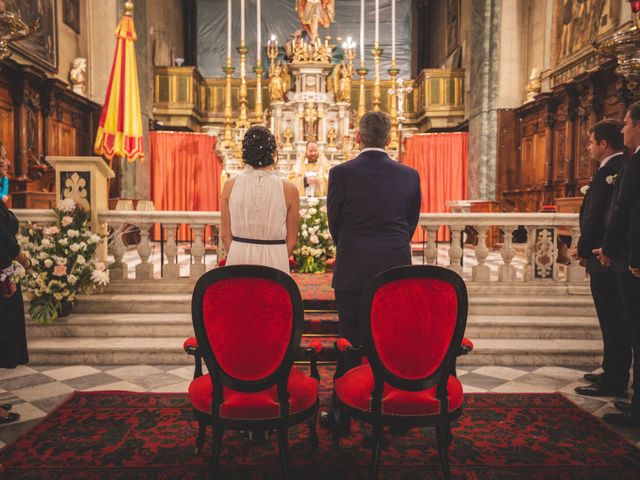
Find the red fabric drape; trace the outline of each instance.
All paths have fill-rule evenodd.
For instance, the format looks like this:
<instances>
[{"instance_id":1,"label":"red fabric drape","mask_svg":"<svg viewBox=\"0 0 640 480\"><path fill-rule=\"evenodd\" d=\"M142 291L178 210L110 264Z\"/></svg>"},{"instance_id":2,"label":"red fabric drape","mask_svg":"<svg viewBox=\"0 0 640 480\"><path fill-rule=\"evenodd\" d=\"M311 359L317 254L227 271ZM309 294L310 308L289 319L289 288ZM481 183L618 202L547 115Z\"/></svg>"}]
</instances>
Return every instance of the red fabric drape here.
<instances>
[{"instance_id":1,"label":"red fabric drape","mask_svg":"<svg viewBox=\"0 0 640 480\"><path fill-rule=\"evenodd\" d=\"M421 182L422 200L421 213L442 213L450 211L445 202L455 200L463 200L467 198L468 132L450 133L418 134L406 140L406 152L401 159L403 163L417 170L420 174ZM426 235L419 227L413 240L414 242L423 241ZM443 240L442 231L438 238Z\"/></svg>"},{"instance_id":2,"label":"red fabric drape","mask_svg":"<svg viewBox=\"0 0 640 480\"><path fill-rule=\"evenodd\" d=\"M213 211L219 211L221 160L215 152L216 138L205 134L196 133L155 131L150 133L151 194L156 210ZM179 239L189 239L189 226L181 226L179 232Z\"/></svg>"}]
</instances>

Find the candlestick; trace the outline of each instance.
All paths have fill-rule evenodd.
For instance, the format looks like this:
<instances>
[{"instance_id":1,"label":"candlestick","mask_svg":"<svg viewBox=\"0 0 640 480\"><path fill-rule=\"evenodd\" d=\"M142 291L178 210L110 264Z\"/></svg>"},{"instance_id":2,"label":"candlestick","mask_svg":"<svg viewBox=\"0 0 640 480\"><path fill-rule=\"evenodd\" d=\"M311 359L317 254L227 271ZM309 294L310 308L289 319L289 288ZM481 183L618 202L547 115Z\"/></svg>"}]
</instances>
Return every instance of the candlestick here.
<instances>
[{"instance_id":1,"label":"candlestick","mask_svg":"<svg viewBox=\"0 0 640 480\"><path fill-rule=\"evenodd\" d=\"M365 45L364 38L365 30L364 32L365 18L365 0L361 0L360 19L360 65L363 66L365 65Z\"/></svg>"},{"instance_id":2,"label":"candlestick","mask_svg":"<svg viewBox=\"0 0 640 480\"><path fill-rule=\"evenodd\" d=\"M231 59L232 37L232 0L228 0L228 17L227 40L227 59Z\"/></svg>"},{"instance_id":3,"label":"candlestick","mask_svg":"<svg viewBox=\"0 0 640 480\"><path fill-rule=\"evenodd\" d=\"M391 8L392 8L391 12L392 32L392 63L395 63L396 55L396 0L392 0ZM392 68L396 68L394 64Z\"/></svg>"},{"instance_id":4,"label":"candlestick","mask_svg":"<svg viewBox=\"0 0 640 480\"><path fill-rule=\"evenodd\" d=\"M241 0L240 8L241 24L241 34L240 43L243 44L245 43L245 0Z\"/></svg>"},{"instance_id":5,"label":"candlestick","mask_svg":"<svg viewBox=\"0 0 640 480\"><path fill-rule=\"evenodd\" d=\"M238 97L239 101L239 116L235 126L238 128L244 129L249 128L249 125L247 111L247 94L246 71L246 61L248 49L243 41L237 49L240 56L240 85Z\"/></svg>"},{"instance_id":6,"label":"candlestick","mask_svg":"<svg viewBox=\"0 0 640 480\"><path fill-rule=\"evenodd\" d=\"M375 38L375 42L374 48L380 47L379 46L379 0L375 0L375 35L374 40Z\"/></svg>"},{"instance_id":7,"label":"candlestick","mask_svg":"<svg viewBox=\"0 0 640 480\"><path fill-rule=\"evenodd\" d=\"M365 84L365 78L369 70L362 65L357 71L360 77L359 88L359 99L357 115L359 120L366 113Z\"/></svg>"},{"instance_id":8,"label":"candlestick","mask_svg":"<svg viewBox=\"0 0 640 480\"><path fill-rule=\"evenodd\" d=\"M231 96L232 76L234 69L231 62L231 57L229 56L225 67L223 67L223 71L226 75L224 95L225 106L224 107L224 133L222 145L222 149L229 149L233 147L232 128L232 100Z\"/></svg>"},{"instance_id":9,"label":"candlestick","mask_svg":"<svg viewBox=\"0 0 640 480\"><path fill-rule=\"evenodd\" d=\"M383 53L383 49L376 45L371 52L374 58L374 82L373 97L372 102L374 111L380 111L381 100L380 83L380 59Z\"/></svg>"},{"instance_id":10,"label":"candlestick","mask_svg":"<svg viewBox=\"0 0 640 480\"><path fill-rule=\"evenodd\" d=\"M392 81L392 87L388 90L390 105L391 131L390 134L391 140L388 148L391 150L398 150L399 146L398 118L397 101L397 84L396 80L400 70L393 65L388 71Z\"/></svg>"}]
</instances>

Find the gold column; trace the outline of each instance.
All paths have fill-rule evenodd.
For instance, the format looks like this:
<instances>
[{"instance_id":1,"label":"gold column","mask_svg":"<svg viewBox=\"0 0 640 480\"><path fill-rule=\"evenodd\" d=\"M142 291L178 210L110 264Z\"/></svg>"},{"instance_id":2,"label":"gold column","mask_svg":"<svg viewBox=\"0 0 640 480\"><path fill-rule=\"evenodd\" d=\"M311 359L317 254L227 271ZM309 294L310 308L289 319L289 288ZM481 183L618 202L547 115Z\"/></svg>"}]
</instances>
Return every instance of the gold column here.
<instances>
[{"instance_id":1,"label":"gold column","mask_svg":"<svg viewBox=\"0 0 640 480\"><path fill-rule=\"evenodd\" d=\"M254 71L256 75L256 91L255 110L256 124L263 125L264 121L263 116L262 89L262 79L263 69L262 64L259 58L254 68Z\"/></svg>"},{"instance_id":2,"label":"gold column","mask_svg":"<svg viewBox=\"0 0 640 480\"><path fill-rule=\"evenodd\" d=\"M390 131L391 140L388 148L391 150L399 150L398 114L397 105L397 77L399 73L399 69L396 66L395 61L392 62L392 67L387 71L391 77L392 81L392 86L387 93L389 93L391 126L391 133Z\"/></svg>"},{"instance_id":3,"label":"gold column","mask_svg":"<svg viewBox=\"0 0 640 480\"><path fill-rule=\"evenodd\" d=\"M358 108L357 112L358 120L366 113L365 85L365 78L369 70L363 64L358 68L357 72L360 78L359 85L359 99Z\"/></svg>"},{"instance_id":4,"label":"gold column","mask_svg":"<svg viewBox=\"0 0 640 480\"><path fill-rule=\"evenodd\" d=\"M373 102L373 111L380 111L381 102L380 81L380 59L384 51L383 49L376 45L371 52L374 58L374 62L375 68L374 72L375 76L374 79Z\"/></svg>"},{"instance_id":5,"label":"gold column","mask_svg":"<svg viewBox=\"0 0 640 480\"><path fill-rule=\"evenodd\" d=\"M245 129L249 128L250 125L248 121L248 108L246 74L246 58L249 50L243 42L237 49L240 56L240 77L239 100L239 117L236 123L237 128Z\"/></svg>"},{"instance_id":6,"label":"gold column","mask_svg":"<svg viewBox=\"0 0 640 480\"><path fill-rule=\"evenodd\" d=\"M233 146L232 129L233 120L232 119L232 100L231 93L232 75L235 69L233 68L231 58L229 57L223 71L226 75L224 95L224 133L222 145L221 145L223 149L229 149Z\"/></svg>"}]
</instances>

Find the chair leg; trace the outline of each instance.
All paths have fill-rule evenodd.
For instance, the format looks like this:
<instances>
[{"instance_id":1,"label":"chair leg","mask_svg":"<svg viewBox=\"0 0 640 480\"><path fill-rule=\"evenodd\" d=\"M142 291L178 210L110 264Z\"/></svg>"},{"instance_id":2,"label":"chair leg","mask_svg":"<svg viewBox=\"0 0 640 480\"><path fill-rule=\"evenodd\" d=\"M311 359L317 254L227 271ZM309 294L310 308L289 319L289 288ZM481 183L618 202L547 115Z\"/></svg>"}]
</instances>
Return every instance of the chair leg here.
<instances>
[{"instance_id":1,"label":"chair leg","mask_svg":"<svg viewBox=\"0 0 640 480\"><path fill-rule=\"evenodd\" d=\"M312 450L316 450L319 442L316 428L317 424L318 413L316 412L309 421L309 444Z\"/></svg>"},{"instance_id":2,"label":"chair leg","mask_svg":"<svg viewBox=\"0 0 640 480\"><path fill-rule=\"evenodd\" d=\"M383 430L383 426L374 422L372 426L373 426L372 451L372 480L377 480L379 473L379 463L381 447Z\"/></svg>"},{"instance_id":3,"label":"chair leg","mask_svg":"<svg viewBox=\"0 0 640 480\"><path fill-rule=\"evenodd\" d=\"M198 433L198 435L196 439L196 443L195 454L198 454L201 448L204 443L206 434L206 427L207 423L203 420L202 419L198 419L199 428Z\"/></svg>"},{"instance_id":4,"label":"chair leg","mask_svg":"<svg viewBox=\"0 0 640 480\"><path fill-rule=\"evenodd\" d=\"M285 425L278 428L278 441L280 456L282 475L283 480L288 480L288 427L289 426Z\"/></svg>"},{"instance_id":5,"label":"chair leg","mask_svg":"<svg viewBox=\"0 0 640 480\"><path fill-rule=\"evenodd\" d=\"M221 452L222 448L222 443L224 432L224 430L220 427L215 426L213 430L212 452L210 470L210 480L214 480L215 478Z\"/></svg>"},{"instance_id":6,"label":"chair leg","mask_svg":"<svg viewBox=\"0 0 640 480\"><path fill-rule=\"evenodd\" d=\"M436 426L437 440L440 459L441 459L444 477L445 480L450 480L451 476L450 469L450 465L448 455L448 451L450 443L452 438L450 430L450 427L447 423L446 425Z\"/></svg>"}]
</instances>

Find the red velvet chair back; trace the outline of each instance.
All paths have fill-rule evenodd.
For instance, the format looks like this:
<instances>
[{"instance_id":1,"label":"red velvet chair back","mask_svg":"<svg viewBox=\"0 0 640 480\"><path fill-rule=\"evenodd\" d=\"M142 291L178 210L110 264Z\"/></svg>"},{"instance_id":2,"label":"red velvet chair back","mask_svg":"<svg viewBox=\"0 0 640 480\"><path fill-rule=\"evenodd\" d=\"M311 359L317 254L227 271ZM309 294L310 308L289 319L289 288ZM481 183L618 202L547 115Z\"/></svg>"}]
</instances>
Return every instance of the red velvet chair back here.
<instances>
[{"instance_id":1,"label":"red velvet chair back","mask_svg":"<svg viewBox=\"0 0 640 480\"><path fill-rule=\"evenodd\" d=\"M303 325L303 308L299 289L291 277L278 270L265 266L239 265L214 269L204 274L196 284L192 301L192 317L197 340L208 368L214 380L238 391L254 392L263 390L279 382L286 382L294 357L295 350L299 347Z\"/></svg>"},{"instance_id":2,"label":"red velvet chair back","mask_svg":"<svg viewBox=\"0 0 640 480\"><path fill-rule=\"evenodd\" d=\"M432 386L451 373L464 332L467 316L467 294L464 282L460 276L447 269L431 266L407 266L388 270L375 277L366 287L360 308L361 329L367 353L376 379L405 390L421 390Z\"/></svg>"}]
</instances>

